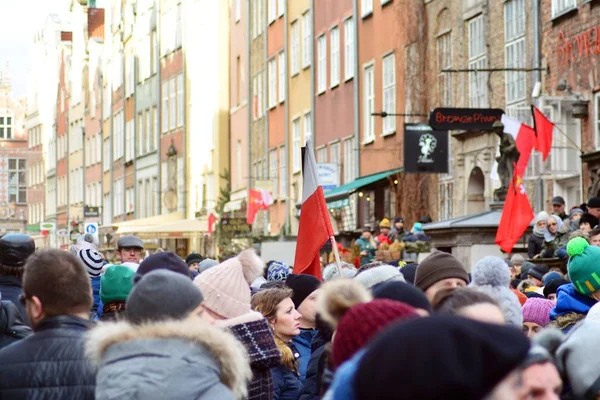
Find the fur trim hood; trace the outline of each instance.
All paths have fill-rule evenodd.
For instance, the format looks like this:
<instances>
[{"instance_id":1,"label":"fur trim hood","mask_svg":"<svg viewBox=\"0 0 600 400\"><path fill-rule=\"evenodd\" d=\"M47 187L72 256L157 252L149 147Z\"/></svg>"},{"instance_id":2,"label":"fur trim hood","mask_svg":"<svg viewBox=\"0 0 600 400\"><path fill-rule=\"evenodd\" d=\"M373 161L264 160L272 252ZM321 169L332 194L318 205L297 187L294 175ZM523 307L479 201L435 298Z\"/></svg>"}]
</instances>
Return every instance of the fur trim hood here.
<instances>
[{"instance_id":1,"label":"fur trim hood","mask_svg":"<svg viewBox=\"0 0 600 400\"><path fill-rule=\"evenodd\" d=\"M133 325L128 322L106 323L100 323L93 329L87 333L85 350L87 358L96 366L100 366L108 349L113 345L125 342L143 339L170 339L177 338L197 343L205 348L213 358L219 368L222 383L229 388L237 398L245 398L247 394L247 385L252 375L246 349L233 335L210 325L200 320L185 320L181 321L164 321L139 325Z\"/></svg>"}]
</instances>

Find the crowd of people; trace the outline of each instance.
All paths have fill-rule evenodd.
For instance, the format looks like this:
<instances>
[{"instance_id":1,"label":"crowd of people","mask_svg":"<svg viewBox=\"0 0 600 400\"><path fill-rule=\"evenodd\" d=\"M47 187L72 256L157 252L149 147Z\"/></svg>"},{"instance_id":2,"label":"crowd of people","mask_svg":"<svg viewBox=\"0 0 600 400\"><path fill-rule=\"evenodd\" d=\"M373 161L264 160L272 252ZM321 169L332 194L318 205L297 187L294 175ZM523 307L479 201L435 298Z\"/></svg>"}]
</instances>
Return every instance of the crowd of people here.
<instances>
[{"instance_id":1,"label":"crowd of people","mask_svg":"<svg viewBox=\"0 0 600 400\"><path fill-rule=\"evenodd\" d=\"M310 275L296 274L282 261L263 262L252 248L221 262L192 253L185 260L167 250L144 257L144 243L134 235L119 238L116 253L119 263L106 263L93 237L84 236L68 251L37 249L29 236L9 233L0 239L0 399L279 399L283 400L350 399L597 399L600 395L600 373L591 349L600 343L600 249L583 236L574 237L565 244L568 272L528 262L518 253L507 259L487 255L468 268L450 253L435 251L420 262L397 266L374 261L357 267L348 263L327 265L322 272L322 280Z\"/></svg>"}]
</instances>

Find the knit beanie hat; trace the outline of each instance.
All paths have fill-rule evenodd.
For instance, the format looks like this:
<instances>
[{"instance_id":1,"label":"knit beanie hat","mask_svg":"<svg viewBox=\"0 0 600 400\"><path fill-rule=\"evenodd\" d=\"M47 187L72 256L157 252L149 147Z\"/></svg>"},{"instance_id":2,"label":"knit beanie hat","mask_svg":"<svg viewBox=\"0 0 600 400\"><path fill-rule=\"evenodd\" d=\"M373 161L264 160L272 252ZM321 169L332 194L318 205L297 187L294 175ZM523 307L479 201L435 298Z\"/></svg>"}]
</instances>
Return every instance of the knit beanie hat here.
<instances>
[{"instance_id":1,"label":"knit beanie hat","mask_svg":"<svg viewBox=\"0 0 600 400\"><path fill-rule=\"evenodd\" d=\"M194 285L188 277L178 273L164 269L158 269L142 276L133 288L127 300L126 309L128 320L135 325L151 321L159 321L171 319L184 319L202 302L203 298L201 291Z\"/></svg>"},{"instance_id":2,"label":"knit beanie hat","mask_svg":"<svg viewBox=\"0 0 600 400\"><path fill-rule=\"evenodd\" d=\"M327 281L335 279L339 279L339 274L337 265L334 263L328 265L323 269L322 274L323 281ZM357 269L352 265L345 262L341 262L342 266L342 270L343 278L351 278L355 277L357 273Z\"/></svg>"},{"instance_id":3,"label":"knit beanie hat","mask_svg":"<svg viewBox=\"0 0 600 400\"><path fill-rule=\"evenodd\" d=\"M199 263L198 269L198 273L202 273L211 268L220 264L217 260L207 258L203 260Z\"/></svg>"},{"instance_id":4,"label":"knit beanie hat","mask_svg":"<svg viewBox=\"0 0 600 400\"><path fill-rule=\"evenodd\" d=\"M267 281L285 281L289 274L290 274L290 270L289 266L285 263L280 261L270 261L267 265Z\"/></svg>"},{"instance_id":5,"label":"knit beanie hat","mask_svg":"<svg viewBox=\"0 0 600 400\"><path fill-rule=\"evenodd\" d=\"M546 299L551 294L556 294L559 287L566 284L567 284L571 283L565 279L556 279L549 282L544 286L543 293Z\"/></svg>"},{"instance_id":6,"label":"knit beanie hat","mask_svg":"<svg viewBox=\"0 0 600 400\"><path fill-rule=\"evenodd\" d=\"M191 253L186 257L185 261L188 266L193 263L199 263L204 259L200 254L196 253Z\"/></svg>"},{"instance_id":7,"label":"knit beanie hat","mask_svg":"<svg viewBox=\"0 0 600 400\"><path fill-rule=\"evenodd\" d=\"M117 301L126 301L133 287L133 278L135 274L131 268L120 265L111 265L106 269L105 273L101 276L100 296L102 303L106 304Z\"/></svg>"},{"instance_id":8,"label":"knit beanie hat","mask_svg":"<svg viewBox=\"0 0 600 400\"><path fill-rule=\"evenodd\" d=\"M584 213L579 220L579 225L580 227L582 223L587 223L589 224L591 228L593 228L598 225L599 221L598 218L593 215L588 213Z\"/></svg>"},{"instance_id":9,"label":"knit beanie hat","mask_svg":"<svg viewBox=\"0 0 600 400\"><path fill-rule=\"evenodd\" d=\"M302 303L310 294L316 290L321 286L321 282L315 277L311 275L301 274L289 274L284 284L289 288L293 290L292 300L294 304L296 309L298 309Z\"/></svg>"},{"instance_id":10,"label":"knit beanie hat","mask_svg":"<svg viewBox=\"0 0 600 400\"><path fill-rule=\"evenodd\" d=\"M317 313L328 323L336 329L335 337L332 348L332 360L335 367L350 359L353 355L366 345L369 340L374 337L389 324L397 320L410 317L419 317L414 309L408 305L394 300L382 299L371 300L371 294L354 280L338 280L325 283L317 301Z\"/></svg>"},{"instance_id":11,"label":"knit beanie hat","mask_svg":"<svg viewBox=\"0 0 600 400\"><path fill-rule=\"evenodd\" d=\"M370 289L379 284L390 281L399 281L404 282L404 278L397 267L392 266L384 264L361 272L356 275L354 279L358 282L362 284L365 288Z\"/></svg>"},{"instance_id":12,"label":"knit beanie hat","mask_svg":"<svg viewBox=\"0 0 600 400\"><path fill-rule=\"evenodd\" d=\"M562 274L556 271L552 271L544 275L543 280L543 284L546 285L550 283L550 282L554 280L563 279L564 277Z\"/></svg>"},{"instance_id":13,"label":"knit beanie hat","mask_svg":"<svg viewBox=\"0 0 600 400\"><path fill-rule=\"evenodd\" d=\"M519 254L516 254L511 257L510 262L514 265L522 265L525 260L523 256Z\"/></svg>"},{"instance_id":14,"label":"knit beanie hat","mask_svg":"<svg viewBox=\"0 0 600 400\"><path fill-rule=\"evenodd\" d=\"M382 228L390 228L391 226L390 220L387 218L383 218L379 224L379 227Z\"/></svg>"},{"instance_id":15,"label":"knit beanie hat","mask_svg":"<svg viewBox=\"0 0 600 400\"><path fill-rule=\"evenodd\" d=\"M77 239L76 246L79 250L86 249L88 249L97 250L98 246L98 239L94 235L87 233L83 235L82 235Z\"/></svg>"},{"instance_id":16,"label":"knit beanie hat","mask_svg":"<svg viewBox=\"0 0 600 400\"><path fill-rule=\"evenodd\" d=\"M102 269L105 263L103 258L97 251L90 249L81 249L77 254L79 258L82 262L88 273L91 278L98 277L102 274Z\"/></svg>"},{"instance_id":17,"label":"knit beanie hat","mask_svg":"<svg viewBox=\"0 0 600 400\"><path fill-rule=\"evenodd\" d=\"M251 309L251 296L250 285L255 279L263 274L264 265L253 249L248 249L243 251L236 257L231 258L216 266L204 271L194 280L194 284L199 288L204 296L204 306L225 319L229 319L249 313Z\"/></svg>"},{"instance_id":18,"label":"knit beanie hat","mask_svg":"<svg viewBox=\"0 0 600 400\"><path fill-rule=\"evenodd\" d=\"M414 286L416 272L418 265L415 263L409 263L405 265L400 269L400 270L406 282Z\"/></svg>"},{"instance_id":19,"label":"knit beanie hat","mask_svg":"<svg viewBox=\"0 0 600 400\"><path fill-rule=\"evenodd\" d=\"M567 252L569 256L568 269L569 276L576 290L583 295L589 295L600 290L600 265L598 261L600 258L600 247L592 246L583 238L578 237L569 241L567 245Z\"/></svg>"},{"instance_id":20,"label":"knit beanie hat","mask_svg":"<svg viewBox=\"0 0 600 400\"><path fill-rule=\"evenodd\" d=\"M417 233L424 232L421 222L416 222L413 226L412 231L413 233Z\"/></svg>"},{"instance_id":21,"label":"knit beanie hat","mask_svg":"<svg viewBox=\"0 0 600 400\"><path fill-rule=\"evenodd\" d=\"M539 265L536 265L536 266L528 270L527 275L530 276L531 276L541 281L543 280L543 277L544 273L540 270Z\"/></svg>"},{"instance_id":22,"label":"knit beanie hat","mask_svg":"<svg viewBox=\"0 0 600 400\"><path fill-rule=\"evenodd\" d=\"M537 324L543 327L547 326L549 322L549 318L551 310L555 307L555 303L550 300L539 298L529 298L527 300L522 308L523 318L523 322L532 322Z\"/></svg>"},{"instance_id":23,"label":"knit beanie hat","mask_svg":"<svg viewBox=\"0 0 600 400\"><path fill-rule=\"evenodd\" d=\"M460 279L468 283L469 281L469 277L467 272L463 265L453 256L451 254L439 251L434 251L419 264L416 271L415 282L415 286L424 291L425 291L434 284L442 280L452 278Z\"/></svg>"},{"instance_id":24,"label":"knit beanie hat","mask_svg":"<svg viewBox=\"0 0 600 400\"><path fill-rule=\"evenodd\" d=\"M430 314L432 310L430 303L422 291L407 283L399 281L390 281L378 285L373 290L373 297L376 299L385 299L398 301L404 303L417 309L422 309L427 310Z\"/></svg>"},{"instance_id":25,"label":"knit beanie hat","mask_svg":"<svg viewBox=\"0 0 600 400\"><path fill-rule=\"evenodd\" d=\"M161 269L169 270L184 275L189 278L189 269L186 263L176 254L172 252L162 252L158 253L155 253L149 256L140 263L134 280L134 284L144 275L150 272Z\"/></svg>"},{"instance_id":26,"label":"knit beanie hat","mask_svg":"<svg viewBox=\"0 0 600 400\"><path fill-rule=\"evenodd\" d=\"M499 383L526 359L530 345L526 336L513 327L484 323L456 316L433 316L425 318L417 318L394 325L382 333L373 341L360 361L354 379L355 399L360 400L374 399L383 400L465 399L483 399Z\"/></svg>"}]
</instances>

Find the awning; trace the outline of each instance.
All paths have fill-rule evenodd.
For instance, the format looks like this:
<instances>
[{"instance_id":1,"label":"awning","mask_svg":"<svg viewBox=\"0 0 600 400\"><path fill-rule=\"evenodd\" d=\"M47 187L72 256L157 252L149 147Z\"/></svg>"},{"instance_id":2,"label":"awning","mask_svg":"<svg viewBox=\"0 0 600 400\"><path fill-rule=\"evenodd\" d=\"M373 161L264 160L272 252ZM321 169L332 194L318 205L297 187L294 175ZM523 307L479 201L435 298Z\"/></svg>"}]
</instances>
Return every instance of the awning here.
<instances>
[{"instance_id":1,"label":"awning","mask_svg":"<svg viewBox=\"0 0 600 400\"><path fill-rule=\"evenodd\" d=\"M152 228L158 225L168 223L173 223L181 220L185 217L182 212L178 212L169 214L156 216L152 217L126 221L114 224L115 227L119 227L116 233L119 235L138 233L148 228Z\"/></svg>"},{"instance_id":2,"label":"awning","mask_svg":"<svg viewBox=\"0 0 600 400\"><path fill-rule=\"evenodd\" d=\"M404 168L398 168L396 169L390 170L358 178L353 181L328 191L324 193L326 200L328 201L346 197L353 193L359 189L386 178L394 174L402 172Z\"/></svg>"},{"instance_id":3,"label":"awning","mask_svg":"<svg viewBox=\"0 0 600 400\"><path fill-rule=\"evenodd\" d=\"M237 200L232 200L225 204L224 207L223 211L226 212L231 212L241 210L244 199L239 199Z\"/></svg>"},{"instance_id":4,"label":"awning","mask_svg":"<svg viewBox=\"0 0 600 400\"><path fill-rule=\"evenodd\" d=\"M150 236L154 238L181 238L195 236L208 232L208 223L206 220L190 219L173 221L146 228L136 232L142 237Z\"/></svg>"}]
</instances>

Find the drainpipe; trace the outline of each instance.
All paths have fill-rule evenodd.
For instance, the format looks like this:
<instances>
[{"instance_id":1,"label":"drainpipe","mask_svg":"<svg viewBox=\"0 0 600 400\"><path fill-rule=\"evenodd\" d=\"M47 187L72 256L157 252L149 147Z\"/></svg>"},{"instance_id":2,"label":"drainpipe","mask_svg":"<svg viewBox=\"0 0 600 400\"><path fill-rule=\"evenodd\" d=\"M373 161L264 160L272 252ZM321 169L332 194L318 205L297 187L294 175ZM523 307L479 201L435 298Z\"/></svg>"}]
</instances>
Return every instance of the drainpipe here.
<instances>
[{"instance_id":1,"label":"drainpipe","mask_svg":"<svg viewBox=\"0 0 600 400\"><path fill-rule=\"evenodd\" d=\"M285 79L285 92L284 115L284 143L285 153L281 156L286 158L286 171L283 172L286 174L286 207L284 229L284 233L289 233L290 221L291 205L289 193L290 183L291 177L289 173L290 169L290 163L289 155L290 151L289 146L289 106L290 102L289 87L287 54L288 46L288 8L286 3L286 7L284 15L284 47L285 69L284 73Z\"/></svg>"},{"instance_id":2,"label":"drainpipe","mask_svg":"<svg viewBox=\"0 0 600 400\"><path fill-rule=\"evenodd\" d=\"M310 51L309 54L311 61L310 73L311 73L310 87L311 105L311 127L313 150L314 150L316 139L315 125L316 115L316 110L315 103L316 99L315 92L315 70L314 65L316 61L314 58L314 18L315 0L311 0L310 5L311 29Z\"/></svg>"},{"instance_id":3,"label":"drainpipe","mask_svg":"<svg viewBox=\"0 0 600 400\"><path fill-rule=\"evenodd\" d=\"M355 176L360 177L360 118L359 95L359 38L358 31L359 27L358 20L359 22L358 13L358 0L353 0L353 15L352 17L354 21L354 51L355 55L354 72L353 84L354 126L354 133L356 149L354 154L355 162ZM360 201L357 201L355 207L355 223L358 225L360 205Z\"/></svg>"},{"instance_id":4,"label":"drainpipe","mask_svg":"<svg viewBox=\"0 0 600 400\"><path fill-rule=\"evenodd\" d=\"M251 150L251 138L252 116L254 105L252 90L251 61L251 35L250 0L246 0L247 9L246 10L247 23L246 42L247 47L246 51L247 63L246 67L247 85L247 93L246 97L247 111L247 189L247 194L252 185Z\"/></svg>"},{"instance_id":5,"label":"drainpipe","mask_svg":"<svg viewBox=\"0 0 600 400\"><path fill-rule=\"evenodd\" d=\"M540 43L540 13L539 0L532 0L533 37L533 65L535 69L540 68L541 64ZM544 209L544 184L543 180L540 176L536 182L536 187L535 191L536 195L536 208L538 212ZM533 70L534 85L539 81L541 85L541 72L538 70ZM531 100L538 107L540 102L537 97Z\"/></svg>"},{"instance_id":6,"label":"drainpipe","mask_svg":"<svg viewBox=\"0 0 600 400\"><path fill-rule=\"evenodd\" d=\"M262 83L263 99L264 125L265 127L264 142L264 156L266 167L267 176L270 178L269 141L269 113L270 109L268 105L268 44L268 7L263 7L263 27L263 34L264 38L263 43L264 52L263 67L262 73L263 77ZM264 221L264 235L269 236L269 210L266 210ZM266 99L267 106L265 111L265 98Z\"/></svg>"},{"instance_id":7,"label":"drainpipe","mask_svg":"<svg viewBox=\"0 0 600 400\"><path fill-rule=\"evenodd\" d=\"M133 73L134 77L133 94L133 108L134 112L133 121L134 126L133 133L133 138L132 140L134 149L133 156L133 164L134 186L134 199L132 199L134 206L134 219L138 219L139 213L137 199L138 194L137 169L137 151L135 151L138 140L138 133L139 128L138 123L137 97L138 75L137 71L138 65L137 57L134 54L134 69ZM145 120L141 122L144 124Z\"/></svg>"},{"instance_id":8,"label":"drainpipe","mask_svg":"<svg viewBox=\"0 0 600 400\"><path fill-rule=\"evenodd\" d=\"M161 42L158 36L161 27L160 6L160 1L155 1L156 23L156 33L157 51L155 55L155 60L151 60L157 64L156 79L156 84L157 88L156 91L158 98L155 99L157 106L157 117L159 122L158 127L158 132L154 133L157 146L156 145L157 169L157 187L152 189L158 192L157 211L158 211L157 215L162 215L162 168L161 154L162 154L161 142L162 126L162 119L161 72L160 58L161 52ZM156 196L153 192L151 196ZM154 214L154 210L152 210L152 214Z\"/></svg>"},{"instance_id":9,"label":"drainpipe","mask_svg":"<svg viewBox=\"0 0 600 400\"><path fill-rule=\"evenodd\" d=\"M186 45L186 29L182 28L182 43L180 51L182 52L183 68L182 75L183 73L183 96L185 107L183 107L183 133L182 148L183 170L184 171L182 196L183 212L186 219L187 219L187 195L188 191L187 187L188 181L188 176L187 165L188 167L186 148L187 150L187 141L189 140L189 136L187 116L188 112L187 108L188 104L187 97L188 93L187 82L187 63L185 51ZM190 238L187 241L188 247L190 243ZM220 187L218 183L216 187ZM182 3L182 9L184 6Z\"/></svg>"}]
</instances>

